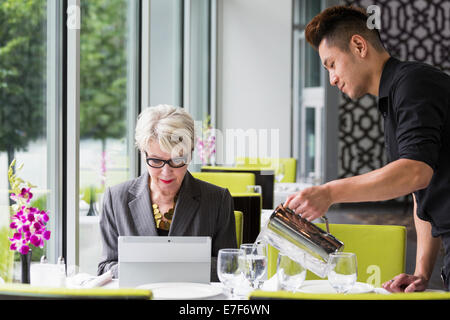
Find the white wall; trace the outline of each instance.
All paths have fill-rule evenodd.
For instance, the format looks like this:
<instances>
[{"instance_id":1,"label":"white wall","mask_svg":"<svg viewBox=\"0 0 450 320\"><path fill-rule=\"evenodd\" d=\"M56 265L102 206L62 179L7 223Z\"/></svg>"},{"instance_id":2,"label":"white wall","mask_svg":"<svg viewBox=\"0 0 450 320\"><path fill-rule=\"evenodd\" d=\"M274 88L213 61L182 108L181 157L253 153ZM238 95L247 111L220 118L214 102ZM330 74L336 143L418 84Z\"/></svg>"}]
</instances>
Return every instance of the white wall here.
<instances>
[{"instance_id":1,"label":"white wall","mask_svg":"<svg viewBox=\"0 0 450 320\"><path fill-rule=\"evenodd\" d=\"M261 129L266 129L270 138L271 129L279 130L277 145L280 157L289 157L291 152L291 47L292 22L291 0L218 0L218 26L217 89L217 128L224 133L228 129L241 129L246 130L253 129L259 134ZM217 155L220 159L220 145Z\"/></svg>"}]
</instances>

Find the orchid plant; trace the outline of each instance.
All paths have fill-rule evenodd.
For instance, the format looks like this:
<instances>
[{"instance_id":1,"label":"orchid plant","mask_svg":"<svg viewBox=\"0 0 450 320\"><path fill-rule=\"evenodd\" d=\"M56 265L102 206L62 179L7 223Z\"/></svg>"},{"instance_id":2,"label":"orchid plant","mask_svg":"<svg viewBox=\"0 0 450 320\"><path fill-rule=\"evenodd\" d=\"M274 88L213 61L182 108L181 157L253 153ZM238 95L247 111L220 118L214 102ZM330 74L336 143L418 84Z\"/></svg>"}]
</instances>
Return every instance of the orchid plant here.
<instances>
[{"instance_id":1,"label":"orchid plant","mask_svg":"<svg viewBox=\"0 0 450 320\"><path fill-rule=\"evenodd\" d=\"M214 134L214 130L210 122L210 118L209 114L203 122L202 135L197 137L197 150L203 165L204 165L210 162L211 158L216 152L215 146L216 138Z\"/></svg>"},{"instance_id":2,"label":"orchid plant","mask_svg":"<svg viewBox=\"0 0 450 320\"><path fill-rule=\"evenodd\" d=\"M34 186L18 177L13 171L16 162L14 159L9 167L8 176L12 191L10 197L15 203L11 205L11 209L12 213L10 227L12 231L13 235L10 239L11 242L10 249L25 255L30 251L30 245L42 248L44 247L44 240L50 240L50 231L46 229L46 224L49 219L48 212L39 209L31 206L30 202L33 197L31 190ZM23 168L23 163L16 169L19 171Z\"/></svg>"}]
</instances>

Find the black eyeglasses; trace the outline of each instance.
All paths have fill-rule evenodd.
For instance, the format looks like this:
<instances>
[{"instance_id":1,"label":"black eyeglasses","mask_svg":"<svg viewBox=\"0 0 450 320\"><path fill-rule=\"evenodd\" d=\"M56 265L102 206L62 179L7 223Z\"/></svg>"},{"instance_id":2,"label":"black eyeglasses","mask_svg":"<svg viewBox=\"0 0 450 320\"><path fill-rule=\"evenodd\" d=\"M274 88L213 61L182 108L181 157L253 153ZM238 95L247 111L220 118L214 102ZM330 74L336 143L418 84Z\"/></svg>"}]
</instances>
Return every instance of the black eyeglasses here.
<instances>
[{"instance_id":1,"label":"black eyeglasses","mask_svg":"<svg viewBox=\"0 0 450 320\"><path fill-rule=\"evenodd\" d=\"M179 157L167 160L166 160L155 158L146 158L146 161L149 166L155 168L162 168L166 164L173 168L180 168L186 165L188 161L187 157Z\"/></svg>"}]
</instances>

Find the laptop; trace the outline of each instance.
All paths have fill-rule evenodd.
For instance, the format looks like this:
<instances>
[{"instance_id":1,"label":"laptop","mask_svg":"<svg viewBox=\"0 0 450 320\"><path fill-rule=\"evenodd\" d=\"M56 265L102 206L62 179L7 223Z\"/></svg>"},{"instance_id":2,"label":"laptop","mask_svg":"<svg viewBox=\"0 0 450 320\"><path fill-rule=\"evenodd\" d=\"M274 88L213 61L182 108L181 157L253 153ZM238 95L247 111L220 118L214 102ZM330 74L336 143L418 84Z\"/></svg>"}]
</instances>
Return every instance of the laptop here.
<instances>
[{"instance_id":1,"label":"laptop","mask_svg":"<svg viewBox=\"0 0 450 320\"><path fill-rule=\"evenodd\" d=\"M161 282L183 282L210 283L211 251L211 237L192 237L186 236L182 237L134 236L120 236L118 240L118 249L119 287L134 287L145 284Z\"/></svg>"}]
</instances>

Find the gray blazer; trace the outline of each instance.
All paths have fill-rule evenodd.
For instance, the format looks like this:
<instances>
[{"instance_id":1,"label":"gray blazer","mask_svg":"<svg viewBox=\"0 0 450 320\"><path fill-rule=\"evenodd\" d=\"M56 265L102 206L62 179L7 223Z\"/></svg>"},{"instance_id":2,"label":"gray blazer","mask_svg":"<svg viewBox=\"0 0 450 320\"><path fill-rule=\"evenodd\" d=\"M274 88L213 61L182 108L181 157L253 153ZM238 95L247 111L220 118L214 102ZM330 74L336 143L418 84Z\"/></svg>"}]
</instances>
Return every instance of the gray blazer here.
<instances>
[{"instance_id":1,"label":"gray blazer","mask_svg":"<svg viewBox=\"0 0 450 320\"><path fill-rule=\"evenodd\" d=\"M217 281L216 259L219 249L224 248L237 248L233 200L228 190L194 178L190 173L186 172L180 190L168 236L210 236L212 240L212 246L211 281ZM158 236L153 214L148 180L149 176L147 172L137 178L106 189L104 194L103 207L100 219L100 227L103 246L103 252L101 260L98 266L98 276L111 269L114 277L118 278L118 236Z\"/></svg>"}]
</instances>

